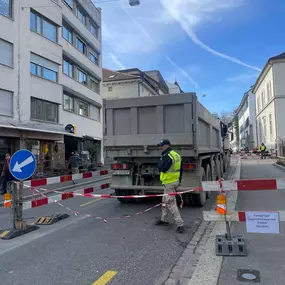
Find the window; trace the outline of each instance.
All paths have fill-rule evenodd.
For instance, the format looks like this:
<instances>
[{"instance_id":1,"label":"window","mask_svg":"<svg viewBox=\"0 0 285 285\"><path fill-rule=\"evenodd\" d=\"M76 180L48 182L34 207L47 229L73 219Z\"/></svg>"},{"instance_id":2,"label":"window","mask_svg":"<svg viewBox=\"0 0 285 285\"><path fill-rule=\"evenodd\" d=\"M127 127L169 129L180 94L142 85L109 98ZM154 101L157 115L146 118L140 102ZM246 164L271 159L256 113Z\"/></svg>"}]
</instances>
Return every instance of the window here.
<instances>
[{"instance_id":1,"label":"window","mask_svg":"<svg viewBox=\"0 0 285 285\"><path fill-rule=\"evenodd\" d=\"M257 112L261 111L260 110L260 97L258 97L257 100Z\"/></svg>"},{"instance_id":2,"label":"window","mask_svg":"<svg viewBox=\"0 0 285 285\"><path fill-rule=\"evenodd\" d=\"M13 116L13 94L12 92L0 89L0 96L2 104L0 104L0 115L9 116Z\"/></svg>"},{"instance_id":3,"label":"window","mask_svg":"<svg viewBox=\"0 0 285 285\"><path fill-rule=\"evenodd\" d=\"M31 98L31 118L33 119L50 122L58 123L58 105L54 103L35 98Z\"/></svg>"},{"instance_id":4,"label":"window","mask_svg":"<svg viewBox=\"0 0 285 285\"><path fill-rule=\"evenodd\" d=\"M73 42L73 35L71 31L66 27L63 25L62 31L63 33L63 38L67 40L68 42L72 44Z\"/></svg>"},{"instance_id":5,"label":"window","mask_svg":"<svg viewBox=\"0 0 285 285\"><path fill-rule=\"evenodd\" d=\"M30 14L30 29L35 32L40 34L52 41L55 42L57 42L57 26L51 22L47 20L42 16L36 13L31 11Z\"/></svg>"},{"instance_id":6,"label":"window","mask_svg":"<svg viewBox=\"0 0 285 285\"><path fill-rule=\"evenodd\" d=\"M97 121L100 121L100 109L98 107L91 105L90 106L90 118Z\"/></svg>"},{"instance_id":7,"label":"window","mask_svg":"<svg viewBox=\"0 0 285 285\"><path fill-rule=\"evenodd\" d=\"M68 95L64 94L64 102L63 106L64 110L71 111L69 112L74 112L74 98Z\"/></svg>"},{"instance_id":8,"label":"window","mask_svg":"<svg viewBox=\"0 0 285 285\"><path fill-rule=\"evenodd\" d=\"M273 130L272 119L272 115L270 113L269 117L269 121L270 135L270 136L272 140Z\"/></svg>"},{"instance_id":9,"label":"window","mask_svg":"<svg viewBox=\"0 0 285 285\"><path fill-rule=\"evenodd\" d=\"M64 0L65 3L72 9L73 9L73 0Z\"/></svg>"},{"instance_id":10,"label":"window","mask_svg":"<svg viewBox=\"0 0 285 285\"><path fill-rule=\"evenodd\" d=\"M41 76L41 66L37 65L36 64L31 62L30 65L30 70L31 74L39 76Z\"/></svg>"},{"instance_id":11,"label":"window","mask_svg":"<svg viewBox=\"0 0 285 285\"><path fill-rule=\"evenodd\" d=\"M82 116L88 117L88 104L82 101L78 101L80 100L76 101L78 102L77 105L78 103L77 108L78 114Z\"/></svg>"},{"instance_id":12,"label":"window","mask_svg":"<svg viewBox=\"0 0 285 285\"><path fill-rule=\"evenodd\" d=\"M81 9L78 7L77 8L77 16L81 23L84 23L82 24L86 25L86 17L83 13Z\"/></svg>"},{"instance_id":13,"label":"window","mask_svg":"<svg viewBox=\"0 0 285 285\"><path fill-rule=\"evenodd\" d=\"M12 0L0 0L0 14L5 16L12 17Z\"/></svg>"},{"instance_id":14,"label":"window","mask_svg":"<svg viewBox=\"0 0 285 285\"><path fill-rule=\"evenodd\" d=\"M57 82L57 72L56 72L45 67L39 65L32 62L30 64L30 70L31 74L42 77L48 80L52 81Z\"/></svg>"},{"instance_id":15,"label":"window","mask_svg":"<svg viewBox=\"0 0 285 285\"><path fill-rule=\"evenodd\" d=\"M69 62L65 60L64 59L63 66L63 73L73 78L74 75L73 70L73 64L72 64Z\"/></svg>"},{"instance_id":16,"label":"window","mask_svg":"<svg viewBox=\"0 0 285 285\"><path fill-rule=\"evenodd\" d=\"M263 89L261 96L262 96L261 108L263 109L265 105L265 93Z\"/></svg>"},{"instance_id":17,"label":"window","mask_svg":"<svg viewBox=\"0 0 285 285\"><path fill-rule=\"evenodd\" d=\"M100 86L99 82L95 80L90 78L90 86L91 90L92 90L99 94L100 92Z\"/></svg>"},{"instance_id":18,"label":"window","mask_svg":"<svg viewBox=\"0 0 285 285\"><path fill-rule=\"evenodd\" d=\"M81 53L85 54L86 52L86 45L78 38L76 38L76 47Z\"/></svg>"},{"instance_id":19,"label":"window","mask_svg":"<svg viewBox=\"0 0 285 285\"><path fill-rule=\"evenodd\" d=\"M268 102L272 97L271 82L270 80L267 84L267 94Z\"/></svg>"},{"instance_id":20,"label":"window","mask_svg":"<svg viewBox=\"0 0 285 285\"><path fill-rule=\"evenodd\" d=\"M58 64L51 61L47 59L37 55L33 53L31 53L30 64L30 70L31 74L42 77L48 80L52 81L57 82L58 66Z\"/></svg>"},{"instance_id":21,"label":"window","mask_svg":"<svg viewBox=\"0 0 285 285\"><path fill-rule=\"evenodd\" d=\"M0 64L3 64L9 66L13 66L13 44L10 43L4 40L0 39Z\"/></svg>"},{"instance_id":22,"label":"window","mask_svg":"<svg viewBox=\"0 0 285 285\"><path fill-rule=\"evenodd\" d=\"M264 140L266 140L267 131L266 122L266 117L263 117L263 122L264 136Z\"/></svg>"},{"instance_id":23,"label":"window","mask_svg":"<svg viewBox=\"0 0 285 285\"><path fill-rule=\"evenodd\" d=\"M77 72L77 78L78 82L83 83L81 84L87 85L87 75L85 73L78 69Z\"/></svg>"},{"instance_id":24,"label":"window","mask_svg":"<svg viewBox=\"0 0 285 285\"><path fill-rule=\"evenodd\" d=\"M91 53L89 53L89 58L92 62L98 66L99 64L99 58L98 54L94 53L89 52Z\"/></svg>"},{"instance_id":25,"label":"window","mask_svg":"<svg viewBox=\"0 0 285 285\"><path fill-rule=\"evenodd\" d=\"M94 23L90 22L90 31L97 39L98 37L98 28Z\"/></svg>"}]
</instances>

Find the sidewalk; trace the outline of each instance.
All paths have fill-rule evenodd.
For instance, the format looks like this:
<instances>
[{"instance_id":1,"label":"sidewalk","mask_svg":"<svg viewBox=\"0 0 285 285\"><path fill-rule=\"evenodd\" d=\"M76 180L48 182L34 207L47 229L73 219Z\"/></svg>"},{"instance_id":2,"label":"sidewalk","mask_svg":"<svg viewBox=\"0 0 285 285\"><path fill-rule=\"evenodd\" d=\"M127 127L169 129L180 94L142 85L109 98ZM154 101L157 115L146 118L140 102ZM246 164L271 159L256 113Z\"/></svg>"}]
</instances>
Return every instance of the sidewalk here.
<instances>
[{"instance_id":1,"label":"sidewalk","mask_svg":"<svg viewBox=\"0 0 285 285\"><path fill-rule=\"evenodd\" d=\"M284 237L285 231L285 224L280 222L280 235L266 234L247 234L245 223L233 223L232 228L232 234L243 234L248 252L248 257L224 257L222 267L219 278L218 285L249 285L253 284L272 285L285 285L285 241ZM250 210L270 211L285 210L285 192L256 191L239 192L236 208L238 210L243 210L252 211ZM285 178L285 171L274 167L275 160L242 160L241 179L276 178ZM256 270L260 272L260 282L242 282L237 279L237 273L239 269Z\"/></svg>"}]
</instances>

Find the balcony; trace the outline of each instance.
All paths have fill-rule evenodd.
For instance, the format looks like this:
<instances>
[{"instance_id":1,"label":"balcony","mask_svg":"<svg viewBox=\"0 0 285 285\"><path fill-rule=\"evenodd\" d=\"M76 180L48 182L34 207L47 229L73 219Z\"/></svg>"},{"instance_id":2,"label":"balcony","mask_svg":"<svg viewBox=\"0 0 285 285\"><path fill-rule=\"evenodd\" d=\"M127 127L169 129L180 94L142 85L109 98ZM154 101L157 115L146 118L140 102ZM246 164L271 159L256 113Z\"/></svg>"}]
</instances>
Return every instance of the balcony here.
<instances>
[{"instance_id":1,"label":"balcony","mask_svg":"<svg viewBox=\"0 0 285 285\"><path fill-rule=\"evenodd\" d=\"M62 10L63 18L75 31L77 33L85 40L87 44L91 46L92 48L101 52L101 44L97 38L92 34L91 33L85 25L81 23L72 10L65 5L64 4ZM100 24L99 22L99 26L100 28ZM101 27L100 30L101 32ZM99 37L100 39L100 34Z\"/></svg>"},{"instance_id":2,"label":"balcony","mask_svg":"<svg viewBox=\"0 0 285 285\"><path fill-rule=\"evenodd\" d=\"M87 87L73 79L62 73L60 73L59 76L60 83L63 85L63 89L72 95L73 95L96 106L101 107L102 105L102 99L100 95L99 95L95 92L91 90Z\"/></svg>"},{"instance_id":3,"label":"balcony","mask_svg":"<svg viewBox=\"0 0 285 285\"><path fill-rule=\"evenodd\" d=\"M101 80L102 76L102 72L100 68L97 65L90 61L88 57L80 52L77 48L72 45L65 40L63 42L63 50L65 55L80 67L82 68L92 76Z\"/></svg>"}]
</instances>

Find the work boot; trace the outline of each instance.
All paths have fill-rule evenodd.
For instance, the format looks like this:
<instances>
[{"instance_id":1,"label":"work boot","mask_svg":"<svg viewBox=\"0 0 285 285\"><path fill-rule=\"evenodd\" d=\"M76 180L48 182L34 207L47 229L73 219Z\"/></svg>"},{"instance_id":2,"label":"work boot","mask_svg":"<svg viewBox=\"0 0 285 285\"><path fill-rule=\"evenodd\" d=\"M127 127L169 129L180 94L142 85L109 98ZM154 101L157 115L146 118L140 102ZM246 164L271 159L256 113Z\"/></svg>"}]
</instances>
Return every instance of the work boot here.
<instances>
[{"instance_id":1,"label":"work boot","mask_svg":"<svg viewBox=\"0 0 285 285\"><path fill-rule=\"evenodd\" d=\"M155 225L161 226L165 226L169 225L169 223L161 220L159 220L155 222Z\"/></svg>"},{"instance_id":2,"label":"work boot","mask_svg":"<svg viewBox=\"0 0 285 285\"><path fill-rule=\"evenodd\" d=\"M179 233L184 233L185 231L185 230L184 226L179 226L181 227L178 227L176 231Z\"/></svg>"}]
</instances>

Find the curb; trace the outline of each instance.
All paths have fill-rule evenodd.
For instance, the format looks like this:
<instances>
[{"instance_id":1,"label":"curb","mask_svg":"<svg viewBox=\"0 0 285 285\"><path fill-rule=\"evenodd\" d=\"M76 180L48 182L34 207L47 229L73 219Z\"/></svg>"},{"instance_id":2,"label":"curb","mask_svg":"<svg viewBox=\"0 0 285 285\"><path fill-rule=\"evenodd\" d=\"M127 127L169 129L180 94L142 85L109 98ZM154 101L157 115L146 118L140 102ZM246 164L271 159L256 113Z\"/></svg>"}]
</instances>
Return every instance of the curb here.
<instances>
[{"instance_id":1,"label":"curb","mask_svg":"<svg viewBox=\"0 0 285 285\"><path fill-rule=\"evenodd\" d=\"M59 191L70 190L78 187L87 185L92 184L97 184L97 183L111 178L111 176L108 176L104 177L103 179L103 177L97 180L89 181L87 181L80 183L62 187L57 189L51 189L47 191L51 191L50 193L46 194L47 197L51 196L53 194L52 191L55 190ZM36 193L35 195L31 195L25 196L23 198L23 202L28 201L33 198L37 198L42 197L40 194ZM4 206L4 201L1 201L0 204L0 208Z\"/></svg>"},{"instance_id":2,"label":"curb","mask_svg":"<svg viewBox=\"0 0 285 285\"><path fill-rule=\"evenodd\" d=\"M190 281L186 285L216 285L218 282L223 260L223 256L216 256L215 249L215 245L216 235L224 234L226 231L226 227L224 222L220 223L217 222L214 227L213 231L211 233L205 249L200 259L192 277ZM235 210L238 195L238 191L231 191L227 196L228 201L227 206L230 212L231 211ZM238 163L236 169L232 178L234 180L239 180L241 171L241 159L238 159Z\"/></svg>"},{"instance_id":3,"label":"curb","mask_svg":"<svg viewBox=\"0 0 285 285\"><path fill-rule=\"evenodd\" d=\"M281 170L285 171L285 167L280 165L276 163L274 163L273 166Z\"/></svg>"},{"instance_id":4,"label":"curb","mask_svg":"<svg viewBox=\"0 0 285 285\"><path fill-rule=\"evenodd\" d=\"M215 285L220 272L223 258L215 255L215 238L216 234L225 233L226 229L216 227L220 225L218 223L212 222L201 221L198 227L195 228L194 234L182 254L171 269L166 276L163 277L164 281L160 280L156 285L160 284L167 285ZM237 197L237 190L232 192L228 192L228 208L235 208ZM236 168L231 168L227 176L231 178L233 177L240 176L240 170L241 160L238 159ZM211 240L214 244L208 244Z\"/></svg>"}]
</instances>

